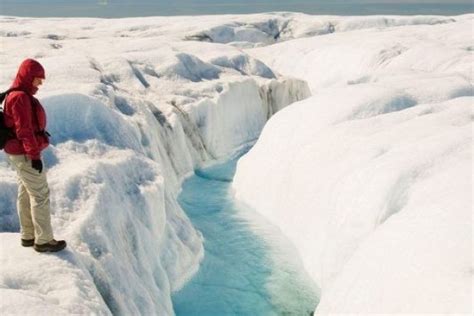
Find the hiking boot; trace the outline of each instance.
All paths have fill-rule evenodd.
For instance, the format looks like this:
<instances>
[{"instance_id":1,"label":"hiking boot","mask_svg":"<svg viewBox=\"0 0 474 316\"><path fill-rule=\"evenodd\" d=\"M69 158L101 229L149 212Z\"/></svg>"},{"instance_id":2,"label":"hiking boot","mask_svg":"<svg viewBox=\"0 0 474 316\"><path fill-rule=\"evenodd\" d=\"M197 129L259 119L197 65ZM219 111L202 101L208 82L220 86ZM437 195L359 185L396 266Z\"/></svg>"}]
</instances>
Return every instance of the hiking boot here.
<instances>
[{"instance_id":1,"label":"hiking boot","mask_svg":"<svg viewBox=\"0 0 474 316\"><path fill-rule=\"evenodd\" d=\"M60 251L66 247L66 241L62 240L57 241L54 239L49 242L45 244L34 244L34 249L38 252L56 252Z\"/></svg>"},{"instance_id":2,"label":"hiking boot","mask_svg":"<svg viewBox=\"0 0 474 316\"><path fill-rule=\"evenodd\" d=\"M32 247L34 244L34 239L21 239L21 245L24 247Z\"/></svg>"}]
</instances>

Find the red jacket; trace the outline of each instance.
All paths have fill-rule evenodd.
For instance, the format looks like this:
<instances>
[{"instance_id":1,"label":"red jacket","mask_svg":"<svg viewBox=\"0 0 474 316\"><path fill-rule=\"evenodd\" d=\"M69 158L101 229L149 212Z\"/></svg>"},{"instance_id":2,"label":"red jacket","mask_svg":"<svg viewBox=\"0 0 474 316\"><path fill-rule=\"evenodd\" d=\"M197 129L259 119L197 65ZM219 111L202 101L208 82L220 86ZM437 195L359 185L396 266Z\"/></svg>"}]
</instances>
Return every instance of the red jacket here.
<instances>
[{"instance_id":1,"label":"red jacket","mask_svg":"<svg viewBox=\"0 0 474 316\"><path fill-rule=\"evenodd\" d=\"M11 88L20 88L24 91L16 91L9 93L6 99L4 111L5 126L12 128L15 134L15 138L8 140L4 149L6 153L16 155L26 154L32 160L41 158L41 151L49 145L49 141L44 132L46 125L46 113L43 107L37 99L32 96L39 90L32 85L34 77L45 78L44 68L37 61L30 59L26 59L21 65Z\"/></svg>"}]
</instances>

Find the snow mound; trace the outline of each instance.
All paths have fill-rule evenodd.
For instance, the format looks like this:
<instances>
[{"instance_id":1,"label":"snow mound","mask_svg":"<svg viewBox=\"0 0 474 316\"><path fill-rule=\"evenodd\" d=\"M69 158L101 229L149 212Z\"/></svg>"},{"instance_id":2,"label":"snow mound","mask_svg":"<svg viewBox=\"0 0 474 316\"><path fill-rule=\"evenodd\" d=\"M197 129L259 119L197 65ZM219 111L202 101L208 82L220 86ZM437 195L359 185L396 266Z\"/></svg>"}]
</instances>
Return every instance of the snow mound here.
<instances>
[{"instance_id":1,"label":"snow mound","mask_svg":"<svg viewBox=\"0 0 474 316\"><path fill-rule=\"evenodd\" d=\"M315 312L320 314L347 313L472 313L472 154L473 102L472 55L467 49L471 37L472 19L463 18L455 22L384 29L363 30L295 40L246 51L280 73L307 79L313 93L312 97L284 109L270 119L253 149L239 161L233 186L236 196L280 227L298 249L306 269L321 288L321 301Z\"/></svg>"},{"instance_id":2,"label":"snow mound","mask_svg":"<svg viewBox=\"0 0 474 316\"><path fill-rule=\"evenodd\" d=\"M164 65L158 69L157 73L159 76L176 77L180 77L191 81L196 82L204 80L209 80L218 79L221 71L216 67L211 64L206 63L202 61L198 58L194 56L188 54L182 53L176 54L176 61L168 66Z\"/></svg>"},{"instance_id":3,"label":"snow mound","mask_svg":"<svg viewBox=\"0 0 474 316\"><path fill-rule=\"evenodd\" d=\"M49 97L44 100L48 110L48 119L54 122L49 130L53 137L53 144L57 144L72 140L79 142L83 142L87 140L97 140L101 142L115 147L132 149L138 151L140 150L140 145L139 137L122 116L116 111L106 106L98 100L85 95L77 94L61 94L63 95Z\"/></svg>"},{"instance_id":4,"label":"snow mound","mask_svg":"<svg viewBox=\"0 0 474 316\"><path fill-rule=\"evenodd\" d=\"M322 288L322 301L317 311L323 313L445 312L469 312L471 277L468 272L472 267L470 252L471 223L470 218L471 201L470 178L472 137L472 98L458 98L441 104L421 105L403 111L352 121L323 125L314 120L324 111L310 99L283 111L268 123L258 143L247 156L240 161L234 184L238 196L274 222L293 240L303 258L306 268Z\"/></svg>"},{"instance_id":5,"label":"snow mound","mask_svg":"<svg viewBox=\"0 0 474 316\"><path fill-rule=\"evenodd\" d=\"M263 77L268 79L272 79L276 78L276 77L272 70L260 61L253 58L245 54L239 54L241 55L233 56L230 58L226 56L222 56L212 60L211 62L216 65L223 67L235 69L240 73L244 75L253 75Z\"/></svg>"}]
</instances>

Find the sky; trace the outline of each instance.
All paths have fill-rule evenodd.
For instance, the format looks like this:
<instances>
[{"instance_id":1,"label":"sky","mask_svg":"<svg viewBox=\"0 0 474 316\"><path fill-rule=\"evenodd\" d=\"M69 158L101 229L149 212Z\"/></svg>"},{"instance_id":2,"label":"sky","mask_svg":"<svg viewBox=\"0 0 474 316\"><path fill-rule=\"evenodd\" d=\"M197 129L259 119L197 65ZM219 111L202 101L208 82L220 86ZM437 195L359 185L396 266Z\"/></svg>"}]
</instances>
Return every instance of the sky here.
<instances>
[{"instance_id":1,"label":"sky","mask_svg":"<svg viewBox=\"0 0 474 316\"><path fill-rule=\"evenodd\" d=\"M0 15L43 17L76 17L80 16L89 17L128 17L164 15L236 14L281 11L293 11L314 14L354 15L389 14L405 15L424 14L454 15L474 12L474 8L471 0L172 0L38 0L0 0Z\"/></svg>"}]
</instances>

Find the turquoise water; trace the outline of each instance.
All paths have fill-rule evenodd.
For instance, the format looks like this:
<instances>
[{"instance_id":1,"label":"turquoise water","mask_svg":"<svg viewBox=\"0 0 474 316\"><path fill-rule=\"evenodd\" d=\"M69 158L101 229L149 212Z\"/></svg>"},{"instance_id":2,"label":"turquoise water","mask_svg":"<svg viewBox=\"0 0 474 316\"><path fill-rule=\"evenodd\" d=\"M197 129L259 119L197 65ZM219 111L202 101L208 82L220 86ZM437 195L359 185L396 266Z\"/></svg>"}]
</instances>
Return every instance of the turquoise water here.
<instances>
[{"instance_id":1,"label":"turquoise water","mask_svg":"<svg viewBox=\"0 0 474 316\"><path fill-rule=\"evenodd\" d=\"M299 273L294 271L302 268L288 263L275 263L275 250L251 229L251 223L239 215L240 211L239 206L235 204L229 190L235 170L236 159L227 163L196 171L194 175L185 181L179 198L179 202L195 226L204 236L205 255L199 271L185 287L174 295L172 299L176 314L180 316L197 315L201 316L214 315L310 315L317 304L317 297L311 286L304 282L305 277L298 278ZM287 253L279 257L294 256Z\"/></svg>"},{"instance_id":2,"label":"turquoise water","mask_svg":"<svg viewBox=\"0 0 474 316\"><path fill-rule=\"evenodd\" d=\"M237 14L282 11L304 12L309 14L356 15L390 14L401 15L426 14L453 15L474 12L472 1L466 0L435 0L431 1L417 0L408 0L400 3L388 0L176 0L172 1L160 0L0 0L0 14L7 15L45 17L77 17L81 16L90 17L122 17L184 15L224 14Z\"/></svg>"}]
</instances>

